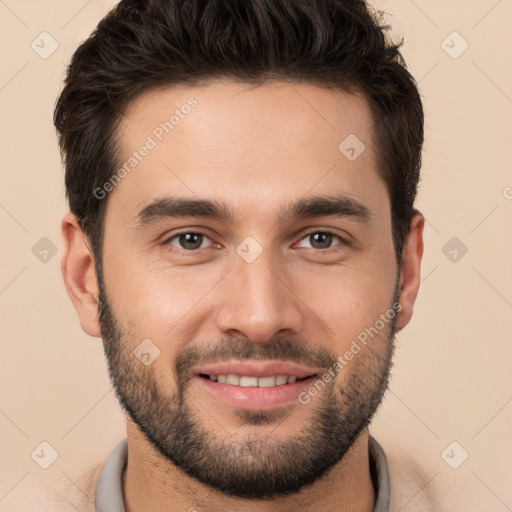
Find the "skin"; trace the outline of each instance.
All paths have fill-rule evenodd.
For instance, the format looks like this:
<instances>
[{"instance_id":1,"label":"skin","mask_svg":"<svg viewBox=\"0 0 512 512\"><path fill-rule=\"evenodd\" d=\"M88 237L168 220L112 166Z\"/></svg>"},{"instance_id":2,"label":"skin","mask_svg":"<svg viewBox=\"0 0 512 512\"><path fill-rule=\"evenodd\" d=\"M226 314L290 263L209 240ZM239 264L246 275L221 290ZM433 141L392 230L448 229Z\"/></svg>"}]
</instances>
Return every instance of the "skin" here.
<instances>
[{"instance_id":1,"label":"skin","mask_svg":"<svg viewBox=\"0 0 512 512\"><path fill-rule=\"evenodd\" d=\"M401 269L397 268L391 232L390 200L385 184L377 171L370 111L364 97L304 84L273 83L254 88L224 80L201 87L176 87L146 92L129 106L118 133L126 159L143 144L149 134L192 96L199 104L108 194L103 252L104 282L110 305L119 324L130 333L127 350L132 350L146 337L154 341L162 353L151 365L158 382L172 395L177 386L171 375L175 359L189 347L206 348L208 341L237 337L262 346L280 335L306 340L312 348L324 349L335 355L343 355L357 336L389 309L397 282L401 309L394 328L399 332L410 320L419 286L424 218L420 213L414 216L404 249ZM364 428L346 455L330 472L296 494L259 501L235 498L197 482L166 460L127 418L127 435L130 455L123 479L126 511L216 510L271 511L303 510L372 511L374 498L368 459L368 428ZM278 421L257 425L241 422L236 410L210 395L194 382L189 383L190 403L202 426L218 437L231 432L235 443L271 435L274 443L290 440L314 418L315 410L330 395L321 392L307 405L292 403ZM82 329L91 336L101 337L97 300L98 289L93 256L74 215L70 213L62 221L64 248L62 267L66 288L78 312ZM230 206L234 213L233 222L191 217L160 220L142 228L134 222L139 211L155 199L167 195L216 200ZM364 223L358 218L323 216L275 221L282 206L301 198L335 193L349 197L364 205L371 215ZM180 229L207 235L200 252L184 255L177 241L163 243ZM349 134L356 134L367 148L355 161L349 161L337 148ZM262 254L250 265L236 253L237 246L249 235L262 247ZM328 249L313 248L308 234L328 231L339 233ZM353 357L332 385L341 390L364 357ZM392 342L390 336L381 335L372 350L384 352Z\"/></svg>"}]
</instances>

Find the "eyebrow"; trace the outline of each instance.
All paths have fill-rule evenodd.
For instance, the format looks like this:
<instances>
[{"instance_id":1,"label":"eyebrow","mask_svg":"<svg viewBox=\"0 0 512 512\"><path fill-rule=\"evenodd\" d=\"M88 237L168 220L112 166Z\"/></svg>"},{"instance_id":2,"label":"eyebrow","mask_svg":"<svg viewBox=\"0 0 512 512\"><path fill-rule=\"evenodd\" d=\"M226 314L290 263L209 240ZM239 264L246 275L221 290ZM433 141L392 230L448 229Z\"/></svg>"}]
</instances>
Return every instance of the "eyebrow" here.
<instances>
[{"instance_id":1,"label":"eyebrow","mask_svg":"<svg viewBox=\"0 0 512 512\"><path fill-rule=\"evenodd\" d=\"M165 219L187 217L194 217L207 218L233 224L236 217L234 212L230 206L214 200L200 199L188 199L180 197L163 197L155 200L143 208L134 218L136 228L147 226ZM323 216L329 216L343 218L351 218L363 223L367 222L372 218L370 209L354 198L346 196L311 196L283 205L278 212L276 223L294 219L298 220Z\"/></svg>"}]
</instances>

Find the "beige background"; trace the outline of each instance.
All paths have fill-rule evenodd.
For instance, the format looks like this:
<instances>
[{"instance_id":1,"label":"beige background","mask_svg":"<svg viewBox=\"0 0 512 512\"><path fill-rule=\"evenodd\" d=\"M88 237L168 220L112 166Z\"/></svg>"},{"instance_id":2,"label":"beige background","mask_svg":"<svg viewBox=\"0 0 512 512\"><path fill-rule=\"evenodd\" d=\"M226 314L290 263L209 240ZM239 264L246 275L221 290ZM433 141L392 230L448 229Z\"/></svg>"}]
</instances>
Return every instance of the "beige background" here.
<instances>
[{"instance_id":1,"label":"beige background","mask_svg":"<svg viewBox=\"0 0 512 512\"><path fill-rule=\"evenodd\" d=\"M429 477L418 493L426 492L434 480L450 486L457 500L456 485L472 491L484 511L512 511L511 461L512 389L511 375L512 251L512 140L511 0L445 1L380 0L373 4L393 14L389 19L398 34L405 34L404 56L421 89L426 115L426 137L422 180L418 205L427 218L423 281L413 321L400 335L392 383L373 426L373 435L386 447L397 445L424 460ZM82 333L74 309L65 292L60 273L61 247L59 225L65 211L63 173L51 120L65 65L79 42L85 38L114 2L102 0L48 0L0 0L2 70L0 78L2 186L0 196L0 219L3 243L0 285L2 324L0 419L1 445L0 510L7 511L39 478L73 482L88 465L104 460L116 442L124 436L124 422L108 380L101 342ZM46 471L37 465L30 454L45 440L60 454ZM30 47L43 30L51 34L60 47L45 60ZM44 264L32 252L33 245L46 236L59 248L57 254ZM444 245L456 236L469 250L454 263L443 252ZM457 469L450 468L440 455L455 440L462 446L448 451L452 465L466 449L470 457ZM456 30L470 47L456 59L447 54L462 50L463 40L450 34ZM402 505L404 512L414 510L415 495Z\"/></svg>"}]
</instances>

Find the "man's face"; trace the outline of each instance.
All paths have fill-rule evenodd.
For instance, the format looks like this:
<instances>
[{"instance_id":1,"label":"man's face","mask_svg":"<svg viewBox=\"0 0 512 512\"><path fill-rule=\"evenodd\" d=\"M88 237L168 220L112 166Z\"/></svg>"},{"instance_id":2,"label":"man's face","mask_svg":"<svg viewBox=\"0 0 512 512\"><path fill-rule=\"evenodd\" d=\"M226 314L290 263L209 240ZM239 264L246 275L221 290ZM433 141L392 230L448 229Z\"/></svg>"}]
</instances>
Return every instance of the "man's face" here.
<instances>
[{"instance_id":1,"label":"man's face","mask_svg":"<svg viewBox=\"0 0 512 512\"><path fill-rule=\"evenodd\" d=\"M304 84L274 84L254 88L229 82L215 82L206 87L177 87L144 94L130 107L117 134L123 146L120 167L132 157L130 172L110 193L106 210L101 288L101 324L111 375L120 401L145 436L163 456L203 483L237 496L260 497L291 493L316 480L343 457L374 414L386 387L393 346L394 320L381 321L397 300L397 269L391 233L390 203L386 187L378 173L370 113L364 98ZM175 207L173 200L209 201L213 204ZM329 369L334 376L321 386L317 382ZM172 128L162 126L178 109ZM292 208L299 201L304 208Z\"/></svg>"}]
</instances>

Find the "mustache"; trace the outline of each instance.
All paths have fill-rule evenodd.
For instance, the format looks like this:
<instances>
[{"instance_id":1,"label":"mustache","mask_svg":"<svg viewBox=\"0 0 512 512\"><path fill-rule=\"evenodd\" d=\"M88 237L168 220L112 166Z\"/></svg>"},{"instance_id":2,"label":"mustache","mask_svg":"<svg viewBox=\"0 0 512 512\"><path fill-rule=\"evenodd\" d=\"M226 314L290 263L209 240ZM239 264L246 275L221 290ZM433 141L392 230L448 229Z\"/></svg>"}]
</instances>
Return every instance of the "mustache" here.
<instances>
[{"instance_id":1,"label":"mustache","mask_svg":"<svg viewBox=\"0 0 512 512\"><path fill-rule=\"evenodd\" d=\"M291 362L313 367L330 368L337 362L337 355L322 347L312 347L303 340L294 340L287 338L277 338L264 344L255 343L247 339L241 338L230 338L202 347L196 346L184 349L175 359L175 372L178 382L184 382L191 378L193 368L201 364L203 365L233 360L244 361L251 360L255 361L262 360L277 360Z\"/></svg>"}]
</instances>

